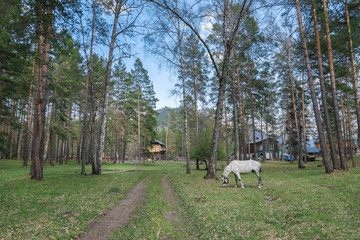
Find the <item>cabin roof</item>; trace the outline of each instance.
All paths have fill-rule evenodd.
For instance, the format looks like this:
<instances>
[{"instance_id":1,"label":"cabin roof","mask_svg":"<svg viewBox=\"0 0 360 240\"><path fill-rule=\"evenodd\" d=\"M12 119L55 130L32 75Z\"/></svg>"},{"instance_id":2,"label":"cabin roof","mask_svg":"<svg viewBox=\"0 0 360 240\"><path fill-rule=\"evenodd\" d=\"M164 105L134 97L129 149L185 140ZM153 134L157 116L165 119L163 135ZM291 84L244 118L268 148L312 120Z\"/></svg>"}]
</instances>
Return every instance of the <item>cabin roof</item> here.
<instances>
[{"instance_id":1,"label":"cabin roof","mask_svg":"<svg viewBox=\"0 0 360 240\"><path fill-rule=\"evenodd\" d=\"M151 141L152 144L156 144L154 143L164 146L165 146L167 145L158 140Z\"/></svg>"}]
</instances>

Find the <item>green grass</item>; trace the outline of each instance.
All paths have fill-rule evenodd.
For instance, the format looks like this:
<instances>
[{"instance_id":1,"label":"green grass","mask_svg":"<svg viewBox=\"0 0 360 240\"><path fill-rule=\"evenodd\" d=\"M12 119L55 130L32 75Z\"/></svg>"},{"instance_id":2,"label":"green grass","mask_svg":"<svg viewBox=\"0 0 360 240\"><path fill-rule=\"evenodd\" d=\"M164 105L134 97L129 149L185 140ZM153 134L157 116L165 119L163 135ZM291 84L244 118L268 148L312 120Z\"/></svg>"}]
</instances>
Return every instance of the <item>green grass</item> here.
<instances>
[{"instance_id":1,"label":"green grass","mask_svg":"<svg viewBox=\"0 0 360 240\"><path fill-rule=\"evenodd\" d=\"M280 162L266 162L263 166L262 178L265 186L261 189L257 189L257 179L254 174L242 175L245 189L235 188L234 177L230 176L230 186L223 188L220 181L202 179L206 172L192 170L192 174L185 174L186 169L183 162L163 162L149 163L141 168L141 171L125 172L126 170L135 169L137 165L129 164L119 165L107 164L103 165L103 172L109 171L118 173L99 176L80 176L80 166L74 162L67 165L44 168L44 180L39 182L28 179L29 168L22 168L20 160L0 160L0 239L69 239L86 230L88 223L113 206L116 201L125 198L130 189L145 177L152 176L147 184L147 191L144 204L136 210L129 224L116 231L112 239L190 239L358 239L360 235L360 168L350 168L349 173L339 172L326 175L323 167L317 167L318 162L307 163L305 169L299 170L296 163ZM175 204L167 202L162 184L165 174L179 198L179 202ZM165 211L176 211L182 223L166 222ZM217 176L222 176L220 168ZM356 163L360 165L359 158Z\"/></svg>"},{"instance_id":2,"label":"green grass","mask_svg":"<svg viewBox=\"0 0 360 240\"><path fill-rule=\"evenodd\" d=\"M77 235L85 230L90 220L95 218L107 210L113 207L116 201L125 198L130 189L151 172L126 172L119 174L105 174L101 176L91 175L82 176L80 173L80 167L77 163L73 162L68 165L57 166L53 167L49 166L44 166L44 177L42 181L38 181L30 180L29 173L30 168L21 167L21 161L17 160L0 160L0 239L68 239ZM137 167L131 164L120 165L106 164L103 167L103 172L110 170L114 171L121 170L128 170ZM87 166L87 172L91 172L90 166Z\"/></svg>"}]
</instances>

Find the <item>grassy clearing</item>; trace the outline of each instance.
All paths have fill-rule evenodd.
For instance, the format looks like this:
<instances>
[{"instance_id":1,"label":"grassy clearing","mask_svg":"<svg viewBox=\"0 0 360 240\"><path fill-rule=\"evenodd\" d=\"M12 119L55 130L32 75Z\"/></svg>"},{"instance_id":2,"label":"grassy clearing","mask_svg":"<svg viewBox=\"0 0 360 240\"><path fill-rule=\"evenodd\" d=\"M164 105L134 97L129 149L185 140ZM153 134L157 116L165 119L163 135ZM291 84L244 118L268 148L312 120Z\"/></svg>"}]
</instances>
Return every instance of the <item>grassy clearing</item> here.
<instances>
[{"instance_id":1,"label":"grassy clearing","mask_svg":"<svg viewBox=\"0 0 360 240\"><path fill-rule=\"evenodd\" d=\"M218 181L202 181L203 174L195 173L185 178L178 174L171 175L172 182L177 192L183 201L186 209L196 226L197 232L197 238L202 239L342 239L357 239L360 235L360 191L359 187L360 179L360 168L350 169L350 173L339 172L332 174L324 174L324 169L316 166L320 162L307 163L306 169L302 170L297 169L297 164L291 164L284 162L268 162L263 165L263 171L262 175L264 186L262 190L257 189L257 178L252 174L242 176L245 185L245 189L234 188L235 180L230 178L231 186L223 189Z\"/></svg>"},{"instance_id":2,"label":"grassy clearing","mask_svg":"<svg viewBox=\"0 0 360 240\"><path fill-rule=\"evenodd\" d=\"M49 166L44 166L44 178L41 182L30 180L28 168L21 167L21 161L17 160L0 160L0 239L69 239L76 236L85 230L90 220L95 218L107 210L113 207L116 201L125 198L130 189L142 179L151 173L149 172L124 172L120 174L105 174L101 176L91 175L82 176L80 173L80 165L74 162L67 165L57 166L53 167ZM135 169L136 166L132 164L116 165L106 163L103 167L103 172ZM87 172L91 172L90 166L87 166Z\"/></svg>"},{"instance_id":3,"label":"grassy clearing","mask_svg":"<svg viewBox=\"0 0 360 240\"><path fill-rule=\"evenodd\" d=\"M116 201L124 198L131 188L147 176L151 175L144 205L136 210L129 224L115 233L112 239L187 239L357 239L360 234L360 168L350 169L349 173L338 172L325 175L323 167L317 167L318 162L307 163L305 170L299 170L296 163L292 164L285 162L266 162L263 166L262 176L265 188L257 189L257 179L254 174L242 175L245 189L235 188L234 178L230 177L230 187L222 188L220 181L202 179L206 172L192 170L192 174L186 175L184 162L164 162L150 163L142 167L141 171L123 172L137 167L132 164L119 165L107 164L103 166L103 172L116 172L116 174L105 174L101 176L83 176L79 174L80 166L75 163L54 167L46 166L44 170L44 180L40 182L30 180L28 174L29 168L21 168L21 161L10 161L0 160L0 239L49 239L70 239L86 229L89 221L113 206ZM179 198L179 205L167 202L162 183L165 174ZM182 223L166 222L165 211L176 211ZM222 170L217 175L221 176ZM358 166L360 162L357 158Z\"/></svg>"}]
</instances>

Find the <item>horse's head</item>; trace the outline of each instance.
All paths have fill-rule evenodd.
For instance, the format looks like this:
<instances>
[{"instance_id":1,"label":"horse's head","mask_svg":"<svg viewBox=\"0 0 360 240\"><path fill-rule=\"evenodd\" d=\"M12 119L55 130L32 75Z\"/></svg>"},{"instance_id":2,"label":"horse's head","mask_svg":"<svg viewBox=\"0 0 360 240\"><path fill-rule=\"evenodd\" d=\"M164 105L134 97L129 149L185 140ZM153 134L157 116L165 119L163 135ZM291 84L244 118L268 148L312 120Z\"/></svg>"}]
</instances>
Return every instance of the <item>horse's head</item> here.
<instances>
[{"instance_id":1,"label":"horse's head","mask_svg":"<svg viewBox=\"0 0 360 240\"><path fill-rule=\"evenodd\" d=\"M229 182L229 179L227 177L223 176L222 177L222 186L225 187L226 187Z\"/></svg>"}]
</instances>

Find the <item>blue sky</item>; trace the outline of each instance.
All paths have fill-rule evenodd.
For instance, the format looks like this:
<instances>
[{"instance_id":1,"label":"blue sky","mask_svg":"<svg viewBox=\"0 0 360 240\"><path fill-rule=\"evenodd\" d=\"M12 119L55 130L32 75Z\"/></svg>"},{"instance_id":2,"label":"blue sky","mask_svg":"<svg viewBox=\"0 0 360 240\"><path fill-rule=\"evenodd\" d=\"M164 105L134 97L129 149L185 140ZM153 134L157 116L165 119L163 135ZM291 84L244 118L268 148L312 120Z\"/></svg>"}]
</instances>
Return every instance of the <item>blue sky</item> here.
<instances>
[{"instance_id":1,"label":"blue sky","mask_svg":"<svg viewBox=\"0 0 360 240\"><path fill-rule=\"evenodd\" d=\"M180 100L178 96L171 95L171 91L174 87L175 83L175 76L165 67L160 68L159 60L156 56L152 56L148 54L143 53L141 48L140 53L136 56L141 60L145 68L148 72L149 78L153 83L156 96L159 100L156 105L156 109L160 109L166 107L170 107L175 108L180 106ZM124 61L128 71L132 70L135 59L135 58L125 59Z\"/></svg>"},{"instance_id":2,"label":"blue sky","mask_svg":"<svg viewBox=\"0 0 360 240\"><path fill-rule=\"evenodd\" d=\"M131 71L133 67L136 58L139 58L142 62L144 67L148 72L149 78L153 83L155 94L158 99L156 106L157 110L165 107L169 107L176 108L180 106L180 98L171 94L171 91L174 87L176 82L176 78L166 66L162 66L160 69L160 61L158 57L145 52L145 48L140 35L133 38L126 38L126 42L130 43L133 46L131 52L132 57L123 59L121 60L126 64L127 71ZM108 46L98 45L94 47L94 53L99 55L106 59L108 58ZM111 26L113 20L112 16L106 15L101 16L106 19ZM146 18L146 15L141 17L142 19ZM87 18L91 18L91 14L90 17ZM116 58L117 56L113 56Z\"/></svg>"}]
</instances>

